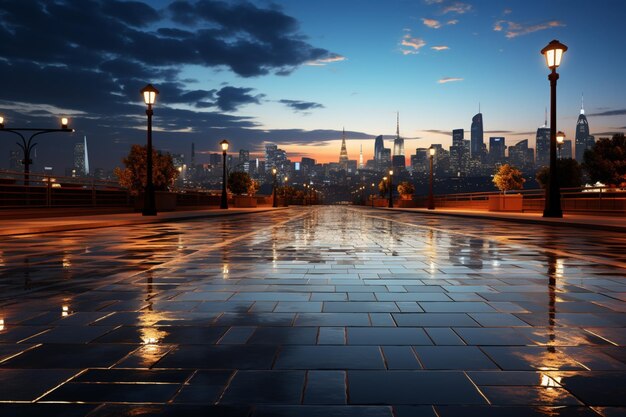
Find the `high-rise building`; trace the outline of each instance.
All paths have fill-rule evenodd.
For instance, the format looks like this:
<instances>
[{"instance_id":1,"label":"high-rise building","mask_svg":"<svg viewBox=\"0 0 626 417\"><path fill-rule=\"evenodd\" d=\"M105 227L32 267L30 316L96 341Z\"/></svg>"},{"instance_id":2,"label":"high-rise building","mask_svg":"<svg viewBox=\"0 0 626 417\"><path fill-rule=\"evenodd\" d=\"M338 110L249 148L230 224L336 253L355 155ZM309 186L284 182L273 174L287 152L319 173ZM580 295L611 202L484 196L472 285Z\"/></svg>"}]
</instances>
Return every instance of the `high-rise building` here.
<instances>
[{"instance_id":1,"label":"high-rise building","mask_svg":"<svg viewBox=\"0 0 626 417\"><path fill-rule=\"evenodd\" d=\"M342 135L342 139L340 155L339 159L340 169L343 169L347 171L348 167L348 162L349 158L348 157L346 144L345 137L345 129L344 127Z\"/></svg>"},{"instance_id":2,"label":"high-rise building","mask_svg":"<svg viewBox=\"0 0 626 417\"><path fill-rule=\"evenodd\" d=\"M383 148L381 152L381 158L379 164L379 169L383 170L386 169L391 166L391 149L389 148Z\"/></svg>"},{"instance_id":3,"label":"high-rise building","mask_svg":"<svg viewBox=\"0 0 626 417\"><path fill-rule=\"evenodd\" d=\"M278 148L276 144L268 143L265 146L265 161L266 169L271 169L271 168L276 166L275 162L276 154L277 150L278 152Z\"/></svg>"},{"instance_id":4,"label":"high-rise building","mask_svg":"<svg viewBox=\"0 0 626 417\"><path fill-rule=\"evenodd\" d=\"M484 145L483 117L479 107L479 112L472 118L471 131L471 159L477 159L482 161L484 157L483 153Z\"/></svg>"},{"instance_id":5,"label":"high-rise building","mask_svg":"<svg viewBox=\"0 0 626 417\"><path fill-rule=\"evenodd\" d=\"M595 144L595 140L594 136L590 135L590 131L587 119L585 113L583 104L584 104L581 100L581 107L580 114L578 118L576 126L575 143L575 159L582 164L585 150L590 149Z\"/></svg>"},{"instance_id":6,"label":"high-rise building","mask_svg":"<svg viewBox=\"0 0 626 417\"><path fill-rule=\"evenodd\" d=\"M536 134L536 166L539 168L543 166L549 166L550 154L550 129L547 124L547 110L546 108L544 125L538 128Z\"/></svg>"},{"instance_id":7,"label":"high-rise building","mask_svg":"<svg viewBox=\"0 0 626 417\"><path fill-rule=\"evenodd\" d=\"M9 170L14 171L18 171L22 169L22 163L21 152L18 150L12 150L10 151L9 160Z\"/></svg>"},{"instance_id":8,"label":"high-rise building","mask_svg":"<svg viewBox=\"0 0 626 417\"><path fill-rule=\"evenodd\" d=\"M464 129L454 129L452 132L452 145L450 148L450 169L453 176L463 176L467 174L469 167L469 162L470 154L469 145L470 141L464 140Z\"/></svg>"},{"instance_id":9,"label":"high-rise building","mask_svg":"<svg viewBox=\"0 0 626 417\"><path fill-rule=\"evenodd\" d=\"M384 144L383 137L384 136L380 135L375 138L374 153L374 160L378 163L380 163L382 156L382 152L384 148Z\"/></svg>"},{"instance_id":10,"label":"high-rise building","mask_svg":"<svg viewBox=\"0 0 626 417\"><path fill-rule=\"evenodd\" d=\"M572 154L573 149L573 145L572 140L564 140L560 150L560 155L561 159L571 159L573 156L573 152Z\"/></svg>"},{"instance_id":11,"label":"high-rise building","mask_svg":"<svg viewBox=\"0 0 626 417\"><path fill-rule=\"evenodd\" d=\"M89 174L89 163L87 157L87 138L85 135L84 142L79 142L74 144L74 165L75 175L80 176L84 176Z\"/></svg>"},{"instance_id":12,"label":"high-rise building","mask_svg":"<svg viewBox=\"0 0 626 417\"><path fill-rule=\"evenodd\" d=\"M416 148L416 154L411 156L411 163L414 173L423 174L428 173L430 168L429 163L429 148Z\"/></svg>"},{"instance_id":13,"label":"high-rise building","mask_svg":"<svg viewBox=\"0 0 626 417\"><path fill-rule=\"evenodd\" d=\"M515 145L508 147L509 161L510 164L524 171L532 168L534 164L534 154L533 149L528 147L528 139L524 139L516 143Z\"/></svg>"},{"instance_id":14,"label":"high-rise building","mask_svg":"<svg viewBox=\"0 0 626 417\"><path fill-rule=\"evenodd\" d=\"M505 151L506 147L505 142L505 137L490 137L489 142L490 146L489 147L489 163L493 165L499 164L503 164L505 160Z\"/></svg>"}]
</instances>

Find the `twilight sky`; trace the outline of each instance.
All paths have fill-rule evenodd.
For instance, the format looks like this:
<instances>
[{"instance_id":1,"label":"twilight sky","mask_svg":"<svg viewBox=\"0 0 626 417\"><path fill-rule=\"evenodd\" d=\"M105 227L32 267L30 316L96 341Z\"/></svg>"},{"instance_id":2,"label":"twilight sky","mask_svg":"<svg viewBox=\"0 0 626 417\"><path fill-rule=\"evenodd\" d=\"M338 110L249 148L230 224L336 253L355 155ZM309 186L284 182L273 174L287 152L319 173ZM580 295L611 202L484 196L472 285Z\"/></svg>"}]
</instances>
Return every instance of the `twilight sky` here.
<instances>
[{"instance_id":1,"label":"twilight sky","mask_svg":"<svg viewBox=\"0 0 626 417\"><path fill-rule=\"evenodd\" d=\"M342 126L347 130L349 156L356 160L362 143L365 159L372 158L374 137L382 133L390 142L395 134L395 112L400 111L400 130L408 155L433 143L451 144L450 130L469 127L480 102L486 136L505 136L508 146L528 137L533 144L536 128L543 123L545 107L549 105L548 69L539 51L553 38L569 46L560 68L558 128L573 138L582 92L592 133L601 136L626 131L626 77L623 50L623 22L626 15L626 2L619 0L559 0L547 1L485 0L464 2L444 0L360 0L272 1L153 0L135 1L97 0L1 0L0 5L0 111L7 127L55 127L60 116L69 116L76 133L43 136L39 138L37 165L54 166L57 173L72 165L73 144L87 134L92 167L112 168L117 165L133 143L145 143L145 109L138 91L149 81L162 91L154 108L155 147L166 151L188 154L193 141L199 153L218 152L218 141L227 137L236 151L243 148L258 152L268 140L287 150L293 161L307 155L323 162L338 160ZM0 134L0 167L8 167L9 149L16 149L12 135Z\"/></svg>"}]
</instances>

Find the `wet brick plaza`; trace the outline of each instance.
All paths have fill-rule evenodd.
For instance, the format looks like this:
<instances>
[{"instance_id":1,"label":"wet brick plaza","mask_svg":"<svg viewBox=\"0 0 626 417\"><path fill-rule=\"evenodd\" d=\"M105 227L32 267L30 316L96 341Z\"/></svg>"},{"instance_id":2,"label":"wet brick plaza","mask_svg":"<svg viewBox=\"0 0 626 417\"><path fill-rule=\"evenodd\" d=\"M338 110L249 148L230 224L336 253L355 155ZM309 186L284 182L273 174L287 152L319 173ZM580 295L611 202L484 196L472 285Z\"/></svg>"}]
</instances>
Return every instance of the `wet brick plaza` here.
<instances>
[{"instance_id":1,"label":"wet brick plaza","mask_svg":"<svg viewBox=\"0 0 626 417\"><path fill-rule=\"evenodd\" d=\"M416 214L335 206L304 208L191 221L4 237L0 246L0 416L328 416L391 417L420 416L626 416L626 234L599 231Z\"/></svg>"}]
</instances>

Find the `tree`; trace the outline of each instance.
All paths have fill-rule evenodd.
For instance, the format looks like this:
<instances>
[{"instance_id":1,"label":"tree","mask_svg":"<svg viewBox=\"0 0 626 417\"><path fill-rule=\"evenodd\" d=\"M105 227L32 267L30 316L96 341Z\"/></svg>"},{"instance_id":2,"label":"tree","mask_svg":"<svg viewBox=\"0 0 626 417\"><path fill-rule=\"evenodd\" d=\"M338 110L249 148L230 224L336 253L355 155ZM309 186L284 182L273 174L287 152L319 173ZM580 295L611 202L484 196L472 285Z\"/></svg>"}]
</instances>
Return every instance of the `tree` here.
<instances>
[{"instance_id":1,"label":"tree","mask_svg":"<svg viewBox=\"0 0 626 417\"><path fill-rule=\"evenodd\" d=\"M582 169L576 160L570 158L557 160L557 171L559 186L563 188L573 188L580 187L582 183ZM545 166L537 170L536 179L542 188L544 189L549 180L549 167Z\"/></svg>"},{"instance_id":2,"label":"tree","mask_svg":"<svg viewBox=\"0 0 626 417\"><path fill-rule=\"evenodd\" d=\"M388 195L389 188L388 190L388 180L383 180L385 179L381 180L379 184L378 183L379 195L384 198Z\"/></svg>"},{"instance_id":3,"label":"tree","mask_svg":"<svg viewBox=\"0 0 626 417\"><path fill-rule=\"evenodd\" d=\"M240 195L247 194L249 189L252 184L252 180L247 172L236 171L229 174L227 184L229 189L232 193L236 195Z\"/></svg>"},{"instance_id":4,"label":"tree","mask_svg":"<svg viewBox=\"0 0 626 417\"><path fill-rule=\"evenodd\" d=\"M407 181L402 181L397 187L398 192L402 197L404 199L411 199L411 198L415 192L415 188L413 184L412 183Z\"/></svg>"},{"instance_id":5,"label":"tree","mask_svg":"<svg viewBox=\"0 0 626 417\"><path fill-rule=\"evenodd\" d=\"M494 175L493 182L496 186L499 189L505 193L510 190L521 189L525 181L522 175L522 172L508 164L504 164L499 168L498 172Z\"/></svg>"},{"instance_id":6,"label":"tree","mask_svg":"<svg viewBox=\"0 0 626 417\"><path fill-rule=\"evenodd\" d=\"M610 187L626 187L626 140L624 134L620 133L614 135L611 139L605 138L598 140L592 148L585 151L583 167L587 172L592 183L600 182Z\"/></svg>"},{"instance_id":7,"label":"tree","mask_svg":"<svg viewBox=\"0 0 626 417\"><path fill-rule=\"evenodd\" d=\"M132 195L137 195L145 189L147 178L147 150L145 146L135 144L131 146L129 154L122 161L125 166L124 170L116 166L114 172L121 186L128 189ZM153 147L152 161L153 159L153 182L155 190L167 190L173 183L179 173L174 166L172 158L169 153L163 154L157 151Z\"/></svg>"}]
</instances>

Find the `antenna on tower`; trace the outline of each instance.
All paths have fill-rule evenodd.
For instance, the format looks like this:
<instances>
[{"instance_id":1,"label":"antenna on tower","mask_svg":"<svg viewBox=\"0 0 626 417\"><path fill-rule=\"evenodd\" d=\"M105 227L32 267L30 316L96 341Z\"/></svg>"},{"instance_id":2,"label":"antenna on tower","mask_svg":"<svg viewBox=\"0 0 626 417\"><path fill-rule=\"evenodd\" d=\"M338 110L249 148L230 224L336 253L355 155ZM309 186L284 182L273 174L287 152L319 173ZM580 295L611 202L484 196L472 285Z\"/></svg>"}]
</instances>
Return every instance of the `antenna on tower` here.
<instances>
[{"instance_id":1,"label":"antenna on tower","mask_svg":"<svg viewBox=\"0 0 626 417\"><path fill-rule=\"evenodd\" d=\"M481 109L480 102L478 102L478 113L480 114L481 113Z\"/></svg>"},{"instance_id":2,"label":"antenna on tower","mask_svg":"<svg viewBox=\"0 0 626 417\"><path fill-rule=\"evenodd\" d=\"M397 112L397 137L399 140L400 135L399 137L399 112Z\"/></svg>"},{"instance_id":3,"label":"antenna on tower","mask_svg":"<svg viewBox=\"0 0 626 417\"><path fill-rule=\"evenodd\" d=\"M547 107L546 105L545 110L544 126L545 127L547 127Z\"/></svg>"},{"instance_id":4,"label":"antenna on tower","mask_svg":"<svg viewBox=\"0 0 626 417\"><path fill-rule=\"evenodd\" d=\"M580 114L584 114L584 93L581 93L581 107Z\"/></svg>"}]
</instances>

